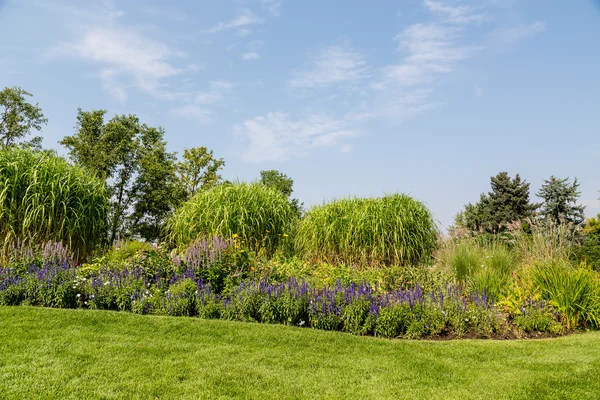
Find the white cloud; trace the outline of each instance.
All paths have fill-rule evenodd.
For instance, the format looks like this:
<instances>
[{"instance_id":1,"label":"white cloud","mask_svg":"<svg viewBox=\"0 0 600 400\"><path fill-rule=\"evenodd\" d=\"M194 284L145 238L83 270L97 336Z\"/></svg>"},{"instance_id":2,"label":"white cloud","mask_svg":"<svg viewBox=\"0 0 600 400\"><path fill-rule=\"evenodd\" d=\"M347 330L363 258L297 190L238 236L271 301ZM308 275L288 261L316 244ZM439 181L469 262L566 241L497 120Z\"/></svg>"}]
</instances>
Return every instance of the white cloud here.
<instances>
[{"instance_id":1,"label":"white cloud","mask_svg":"<svg viewBox=\"0 0 600 400\"><path fill-rule=\"evenodd\" d=\"M354 149L352 144L343 144L340 148L340 152L345 154L350 153L352 153Z\"/></svg>"},{"instance_id":2,"label":"white cloud","mask_svg":"<svg viewBox=\"0 0 600 400\"><path fill-rule=\"evenodd\" d=\"M429 0L425 0L424 5L433 13L441 16L445 22L457 24L480 23L486 21L488 18L483 14L474 14L470 6L450 6L440 1Z\"/></svg>"},{"instance_id":3,"label":"white cloud","mask_svg":"<svg viewBox=\"0 0 600 400\"><path fill-rule=\"evenodd\" d=\"M479 87L481 86L476 85L475 88L475 97L479 98L483 96L484 92L483 88Z\"/></svg>"},{"instance_id":4,"label":"white cloud","mask_svg":"<svg viewBox=\"0 0 600 400\"><path fill-rule=\"evenodd\" d=\"M367 63L361 53L352 50L348 48L333 46L321 50L318 56L313 61L312 69L305 71L295 71L289 85L298 88L312 88L322 86L328 86L340 83L358 81L366 77L368 70Z\"/></svg>"},{"instance_id":5,"label":"white cloud","mask_svg":"<svg viewBox=\"0 0 600 400\"><path fill-rule=\"evenodd\" d=\"M353 131L349 129L343 121L322 115L311 115L301 120L291 120L287 114L279 113L269 113L265 116L260 116L245 121L241 124L234 127L235 132L249 144L243 158L253 162L276 161L285 161L291 158L301 156L309 150L314 148L335 146L347 138L354 135Z\"/></svg>"},{"instance_id":6,"label":"white cloud","mask_svg":"<svg viewBox=\"0 0 600 400\"><path fill-rule=\"evenodd\" d=\"M261 0L261 6L272 16L279 16L281 13L280 9L281 7L281 0Z\"/></svg>"},{"instance_id":7,"label":"white cloud","mask_svg":"<svg viewBox=\"0 0 600 400\"><path fill-rule=\"evenodd\" d=\"M260 59L260 57L259 53L255 52L247 52L242 55L242 59L245 60L249 61L252 60L256 60Z\"/></svg>"},{"instance_id":8,"label":"white cloud","mask_svg":"<svg viewBox=\"0 0 600 400\"><path fill-rule=\"evenodd\" d=\"M234 87L233 83L226 81L212 81L210 85L212 88L208 91L200 92L195 95L194 102L195 104L208 105L217 103L221 101L224 97L225 93L229 90Z\"/></svg>"},{"instance_id":9,"label":"white cloud","mask_svg":"<svg viewBox=\"0 0 600 400\"><path fill-rule=\"evenodd\" d=\"M538 34L543 33L546 29L546 23L542 21L537 21L530 24L526 24L502 30L496 31L495 36L496 40L505 45L511 45L523 39L534 36Z\"/></svg>"},{"instance_id":10,"label":"white cloud","mask_svg":"<svg viewBox=\"0 0 600 400\"><path fill-rule=\"evenodd\" d=\"M103 87L116 98L122 101L127 98L126 87L134 86L146 92L159 95L166 79L195 69L195 66L191 65L184 68L177 68L169 61L173 57L180 57L181 53L175 52L162 42L150 39L143 36L135 30L115 26L111 27L93 27L86 30L80 38L72 42L61 44L50 51L51 56L63 55L80 58L97 64L101 66L99 74Z\"/></svg>"},{"instance_id":11,"label":"white cloud","mask_svg":"<svg viewBox=\"0 0 600 400\"><path fill-rule=\"evenodd\" d=\"M227 81L219 80L217 81L211 81L211 87L214 89L230 89L234 87L235 85L234 83Z\"/></svg>"},{"instance_id":12,"label":"white cloud","mask_svg":"<svg viewBox=\"0 0 600 400\"><path fill-rule=\"evenodd\" d=\"M434 22L427 24L412 24L394 38L398 43L398 50L405 54L401 63L387 66L381 69L382 79L371 86L376 89L389 89L390 85L411 86L430 84L440 75L452 72L458 62L468 59L471 55L482 47L464 45L460 43L461 33L461 28L448 26Z\"/></svg>"},{"instance_id":13,"label":"white cloud","mask_svg":"<svg viewBox=\"0 0 600 400\"><path fill-rule=\"evenodd\" d=\"M242 36L247 34L251 32L251 26L261 24L265 21L260 17L250 11L251 10L244 9L238 16L232 20L218 23L207 31L209 33L216 33L228 30L235 30Z\"/></svg>"},{"instance_id":14,"label":"white cloud","mask_svg":"<svg viewBox=\"0 0 600 400\"><path fill-rule=\"evenodd\" d=\"M119 73L116 71L107 68L100 71L99 75L98 75L102 82L102 88L110 93L112 97L123 103L128 100L128 95L125 87L119 82L118 77Z\"/></svg>"},{"instance_id":15,"label":"white cloud","mask_svg":"<svg viewBox=\"0 0 600 400\"><path fill-rule=\"evenodd\" d=\"M191 104L187 104L179 107L174 107L169 110L169 114L173 116L177 116L190 119L194 119L198 122L205 124L211 122L212 111L209 110L202 107Z\"/></svg>"}]
</instances>

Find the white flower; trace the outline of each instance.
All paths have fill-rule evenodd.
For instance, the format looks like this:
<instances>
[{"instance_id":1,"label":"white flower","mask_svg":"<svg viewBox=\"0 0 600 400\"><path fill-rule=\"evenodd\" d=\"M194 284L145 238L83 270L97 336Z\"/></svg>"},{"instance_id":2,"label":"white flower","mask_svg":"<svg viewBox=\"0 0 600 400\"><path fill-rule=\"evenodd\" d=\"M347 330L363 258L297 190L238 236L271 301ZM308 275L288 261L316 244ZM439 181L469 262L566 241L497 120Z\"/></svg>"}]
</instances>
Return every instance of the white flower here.
<instances>
[{"instance_id":1,"label":"white flower","mask_svg":"<svg viewBox=\"0 0 600 400\"><path fill-rule=\"evenodd\" d=\"M77 294L78 299L80 296L81 298L81 294Z\"/></svg>"},{"instance_id":2,"label":"white flower","mask_svg":"<svg viewBox=\"0 0 600 400\"><path fill-rule=\"evenodd\" d=\"M86 301L83 303L86 305L89 303Z\"/></svg>"}]
</instances>

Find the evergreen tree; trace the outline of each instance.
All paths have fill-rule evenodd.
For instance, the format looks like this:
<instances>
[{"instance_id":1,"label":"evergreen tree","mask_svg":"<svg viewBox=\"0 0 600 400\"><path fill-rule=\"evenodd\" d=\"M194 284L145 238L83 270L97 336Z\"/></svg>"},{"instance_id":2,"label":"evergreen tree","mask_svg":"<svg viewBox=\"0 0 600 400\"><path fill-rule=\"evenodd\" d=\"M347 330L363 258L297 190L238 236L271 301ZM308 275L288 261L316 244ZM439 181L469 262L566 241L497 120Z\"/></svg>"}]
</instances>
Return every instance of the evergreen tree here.
<instances>
[{"instance_id":1,"label":"evergreen tree","mask_svg":"<svg viewBox=\"0 0 600 400\"><path fill-rule=\"evenodd\" d=\"M578 190L579 184L576 177L572 183L569 183L569 178L561 179L551 176L549 180L545 180L537 195L543 202L540 213L544 218L557 224L568 223L579 225L583 223L585 219L584 212L584 206L577 204L580 194Z\"/></svg>"},{"instance_id":2,"label":"evergreen tree","mask_svg":"<svg viewBox=\"0 0 600 400\"><path fill-rule=\"evenodd\" d=\"M518 173L513 180L506 172L501 172L495 176L491 177L491 191L486 194L481 194L479 202L474 205L470 204L466 205L464 211L457 216L456 224L477 232L498 233L506 230L508 224L519 221L521 222L533 216L539 205L530 203L529 194L529 183L521 179Z\"/></svg>"}]
</instances>

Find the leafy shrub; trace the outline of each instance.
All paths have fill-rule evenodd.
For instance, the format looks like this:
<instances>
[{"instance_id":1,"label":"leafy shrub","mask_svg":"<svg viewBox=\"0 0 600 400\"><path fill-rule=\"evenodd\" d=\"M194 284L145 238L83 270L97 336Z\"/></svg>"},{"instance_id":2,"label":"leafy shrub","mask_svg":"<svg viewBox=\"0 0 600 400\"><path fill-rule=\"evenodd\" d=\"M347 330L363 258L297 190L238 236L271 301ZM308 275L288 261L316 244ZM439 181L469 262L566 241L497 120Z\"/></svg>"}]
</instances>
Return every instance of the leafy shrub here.
<instances>
[{"instance_id":1,"label":"leafy shrub","mask_svg":"<svg viewBox=\"0 0 600 400\"><path fill-rule=\"evenodd\" d=\"M210 284L212 289L219 293L228 287L238 286L248 276L250 259L248 252L240 248L237 235L234 235L234 239L228 240L218 236L206 237L193 241L187 248L181 257L176 255L174 259L175 265L180 267L180 263L184 263L185 267L194 271L197 277Z\"/></svg>"},{"instance_id":2,"label":"leafy shrub","mask_svg":"<svg viewBox=\"0 0 600 400\"><path fill-rule=\"evenodd\" d=\"M525 306L521 307L520 314L514 317L514 324L520 329L527 333L536 332L545 332L553 334L561 334L563 331L563 326L558 322L556 313L544 302L535 302L529 301Z\"/></svg>"},{"instance_id":3,"label":"leafy shrub","mask_svg":"<svg viewBox=\"0 0 600 400\"><path fill-rule=\"evenodd\" d=\"M404 265L415 264L430 256L436 244L437 236L437 228L429 211L423 204L405 195L396 194L377 198L352 198L337 200L325 205L311 208L299 225L295 243L299 252L309 261L318 262L325 260L329 262L346 264L391 265Z\"/></svg>"},{"instance_id":4,"label":"leafy shrub","mask_svg":"<svg viewBox=\"0 0 600 400\"><path fill-rule=\"evenodd\" d=\"M573 258L577 261L584 262L597 271L600 271L600 215L597 217L588 219L582 231L582 236L581 245L574 251Z\"/></svg>"},{"instance_id":5,"label":"leafy shrub","mask_svg":"<svg viewBox=\"0 0 600 400\"><path fill-rule=\"evenodd\" d=\"M389 338L399 337L405 333L409 326L413 317L409 305L405 304L396 304L392 306L382 309L379 314L374 331L376 336L379 336Z\"/></svg>"},{"instance_id":6,"label":"leafy shrub","mask_svg":"<svg viewBox=\"0 0 600 400\"><path fill-rule=\"evenodd\" d=\"M580 326L598 327L600 323L600 283L598 273L585 268L575 268L568 264L563 263L547 262L536 265L532 272L533 281L544 299L548 301L559 311L563 323L567 329L574 329Z\"/></svg>"},{"instance_id":7,"label":"leafy shrub","mask_svg":"<svg viewBox=\"0 0 600 400\"><path fill-rule=\"evenodd\" d=\"M215 235L227 238L232 238L236 235L242 247L258 252L262 249L271 254L283 243L292 231L297 216L296 212L286 197L277 190L258 183L237 183L235 184L223 184L209 190L199 192L177 210L168 225L171 240L178 246L185 246L199 238Z\"/></svg>"},{"instance_id":8,"label":"leafy shrub","mask_svg":"<svg viewBox=\"0 0 600 400\"><path fill-rule=\"evenodd\" d=\"M439 259L454 275L455 279L460 282L466 282L471 275L479 268L482 263L482 258L478 247L467 241L463 241L455 245L452 241L446 248Z\"/></svg>"},{"instance_id":9,"label":"leafy shrub","mask_svg":"<svg viewBox=\"0 0 600 400\"><path fill-rule=\"evenodd\" d=\"M11 147L0 149L0 218L0 234L3 239L0 248L4 254L13 241L26 238L33 243L40 243L49 241L65 243L78 258L83 258L99 246L106 242L107 233L108 194L104 181L97 179L79 167L71 165L63 159L48 152L36 152L29 150Z\"/></svg>"}]
</instances>

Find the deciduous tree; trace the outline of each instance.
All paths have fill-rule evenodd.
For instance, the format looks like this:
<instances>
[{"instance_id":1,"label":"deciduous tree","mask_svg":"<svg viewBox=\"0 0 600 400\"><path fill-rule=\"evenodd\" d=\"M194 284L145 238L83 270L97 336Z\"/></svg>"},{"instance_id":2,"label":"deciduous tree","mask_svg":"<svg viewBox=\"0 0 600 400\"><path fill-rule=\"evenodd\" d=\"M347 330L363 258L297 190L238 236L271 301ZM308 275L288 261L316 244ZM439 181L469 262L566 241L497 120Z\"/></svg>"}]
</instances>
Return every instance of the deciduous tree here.
<instances>
[{"instance_id":1,"label":"deciduous tree","mask_svg":"<svg viewBox=\"0 0 600 400\"><path fill-rule=\"evenodd\" d=\"M32 94L18 87L11 88L7 87L0 91L0 146L9 146L18 144L37 148L41 148L41 137L37 136L29 141L22 141L34 130L40 130L47 121L37 103L34 105L29 103L25 97L32 97Z\"/></svg>"}]
</instances>

